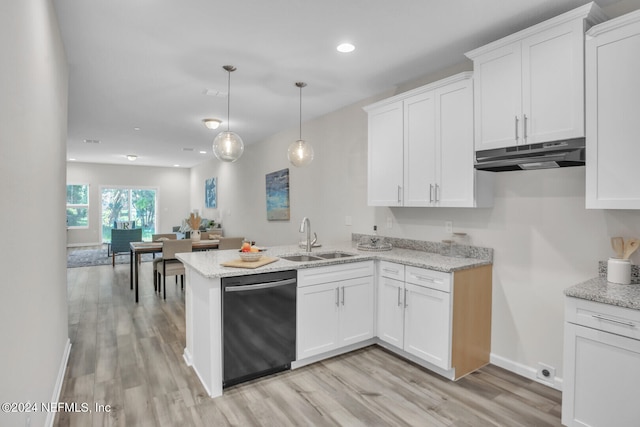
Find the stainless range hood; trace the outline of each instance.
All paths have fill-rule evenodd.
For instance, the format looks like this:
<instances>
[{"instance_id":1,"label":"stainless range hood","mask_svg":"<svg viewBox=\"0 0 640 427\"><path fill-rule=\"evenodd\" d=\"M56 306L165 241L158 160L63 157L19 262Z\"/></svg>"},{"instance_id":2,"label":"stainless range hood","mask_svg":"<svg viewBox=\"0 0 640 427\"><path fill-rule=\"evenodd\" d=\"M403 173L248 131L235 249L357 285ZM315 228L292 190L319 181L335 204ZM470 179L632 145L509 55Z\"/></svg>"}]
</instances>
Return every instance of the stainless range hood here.
<instances>
[{"instance_id":1,"label":"stainless range hood","mask_svg":"<svg viewBox=\"0 0 640 427\"><path fill-rule=\"evenodd\" d=\"M520 170L529 170L576 166L585 166L585 138L579 138L572 140L524 145L512 147L477 151L476 156L475 168L479 170L498 172Z\"/></svg>"}]
</instances>

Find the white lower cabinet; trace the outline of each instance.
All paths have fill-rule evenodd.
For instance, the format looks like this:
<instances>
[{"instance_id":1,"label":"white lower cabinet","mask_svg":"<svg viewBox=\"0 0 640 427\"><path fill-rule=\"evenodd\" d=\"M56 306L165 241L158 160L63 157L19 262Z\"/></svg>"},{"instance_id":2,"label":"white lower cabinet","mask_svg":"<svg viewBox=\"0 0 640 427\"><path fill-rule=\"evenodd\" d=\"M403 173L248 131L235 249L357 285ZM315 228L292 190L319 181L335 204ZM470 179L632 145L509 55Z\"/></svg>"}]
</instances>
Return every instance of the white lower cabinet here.
<instances>
[{"instance_id":1,"label":"white lower cabinet","mask_svg":"<svg viewBox=\"0 0 640 427\"><path fill-rule=\"evenodd\" d=\"M382 261L379 265L378 290L377 335L380 340L392 346L392 350L414 356L428 367L441 369L440 373L452 379L457 379L489 362L491 318L491 266L485 266L453 273L447 273Z\"/></svg>"},{"instance_id":2,"label":"white lower cabinet","mask_svg":"<svg viewBox=\"0 0 640 427\"><path fill-rule=\"evenodd\" d=\"M369 339L374 336L374 270L372 260L367 262L340 264L331 266L300 270L298 277L297 310L297 360L301 360Z\"/></svg>"},{"instance_id":3,"label":"white lower cabinet","mask_svg":"<svg viewBox=\"0 0 640 427\"><path fill-rule=\"evenodd\" d=\"M450 293L412 284L405 283L405 325L404 350L418 357L443 369L451 369L450 356L451 352L450 339L450 332L451 302Z\"/></svg>"},{"instance_id":4,"label":"white lower cabinet","mask_svg":"<svg viewBox=\"0 0 640 427\"><path fill-rule=\"evenodd\" d=\"M637 402L637 390L640 383L640 311L627 309L580 299L567 297L565 308L565 333L562 423L568 426L579 426L602 427L613 426L620 427L640 425L640 406Z\"/></svg>"},{"instance_id":5,"label":"white lower cabinet","mask_svg":"<svg viewBox=\"0 0 640 427\"><path fill-rule=\"evenodd\" d=\"M380 267L378 310L378 335L380 339L443 369L450 369L450 332L451 300L449 291L439 290L450 286L450 274L396 264L382 261ZM438 289L427 287L429 283L439 283ZM388 271L403 271L399 276ZM404 280L397 279L405 276ZM391 275L395 278L385 277Z\"/></svg>"}]
</instances>

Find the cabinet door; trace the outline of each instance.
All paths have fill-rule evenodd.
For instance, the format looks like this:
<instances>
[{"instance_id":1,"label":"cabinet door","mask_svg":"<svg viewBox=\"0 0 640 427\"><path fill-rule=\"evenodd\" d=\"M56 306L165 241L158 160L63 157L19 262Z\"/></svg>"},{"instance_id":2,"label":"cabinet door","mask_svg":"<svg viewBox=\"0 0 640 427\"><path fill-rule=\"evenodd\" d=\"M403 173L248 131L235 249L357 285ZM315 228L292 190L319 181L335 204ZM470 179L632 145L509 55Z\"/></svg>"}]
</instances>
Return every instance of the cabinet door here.
<instances>
[{"instance_id":1,"label":"cabinet door","mask_svg":"<svg viewBox=\"0 0 640 427\"><path fill-rule=\"evenodd\" d=\"M405 296L406 300L405 313L405 325L404 350L443 369L450 369L451 339L451 299L449 293L411 284L405 282Z\"/></svg>"},{"instance_id":2,"label":"cabinet door","mask_svg":"<svg viewBox=\"0 0 640 427\"><path fill-rule=\"evenodd\" d=\"M399 101L368 112L368 206L402 206L403 169L403 101Z\"/></svg>"},{"instance_id":3,"label":"cabinet door","mask_svg":"<svg viewBox=\"0 0 640 427\"><path fill-rule=\"evenodd\" d=\"M640 21L618 28L587 40L586 86L587 90L586 185L586 207L600 209L640 209L640 187L637 183L640 148L638 141L638 111L640 111L640 51Z\"/></svg>"},{"instance_id":4,"label":"cabinet door","mask_svg":"<svg viewBox=\"0 0 640 427\"><path fill-rule=\"evenodd\" d=\"M561 140L580 137L584 137L584 36L583 21L579 20L558 26L522 40L522 78L523 114L522 119L524 143L528 144Z\"/></svg>"},{"instance_id":5,"label":"cabinet door","mask_svg":"<svg viewBox=\"0 0 640 427\"><path fill-rule=\"evenodd\" d=\"M374 333L374 281L373 276L353 279L340 282L336 284L339 288L341 309L340 316L340 342L339 347L359 342L373 337Z\"/></svg>"},{"instance_id":6,"label":"cabinet door","mask_svg":"<svg viewBox=\"0 0 640 427\"><path fill-rule=\"evenodd\" d=\"M407 98L404 103L404 206L430 206L434 203L436 157L435 156L436 137L435 118L435 99L433 90Z\"/></svg>"},{"instance_id":7,"label":"cabinet door","mask_svg":"<svg viewBox=\"0 0 640 427\"><path fill-rule=\"evenodd\" d=\"M297 291L297 359L299 360L335 349L338 345L339 312L340 308L339 291L335 283L299 287Z\"/></svg>"},{"instance_id":8,"label":"cabinet door","mask_svg":"<svg viewBox=\"0 0 640 427\"><path fill-rule=\"evenodd\" d=\"M386 277L379 277L378 290L377 334L380 339L402 349L404 344L404 282Z\"/></svg>"},{"instance_id":9,"label":"cabinet door","mask_svg":"<svg viewBox=\"0 0 640 427\"><path fill-rule=\"evenodd\" d=\"M519 129L521 118L521 52L519 43L513 43L474 59L474 76L475 149L481 150L513 146L522 143L522 135Z\"/></svg>"},{"instance_id":10,"label":"cabinet door","mask_svg":"<svg viewBox=\"0 0 640 427\"><path fill-rule=\"evenodd\" d=\"M562 423L569 426L637 426L640 419L640 407L637 403L637 388L640 383L640 341L572 324L565 323L565 346L563 398L562 409Z\"/></svg>"},{"instance_id":11,"label":"cabinet door","mask_svg":"<svg viewBox=\"0 0 640 427\"><path fill-rule=\"evenodd\" d=\"M437 187L436 198L438 206L447 207L474 207L474 172L473 109L472 80L464 80L447 86L436 91L436 128L437 142L435 151L436 165L436 179Z\"/></svg>"}]
</instances>

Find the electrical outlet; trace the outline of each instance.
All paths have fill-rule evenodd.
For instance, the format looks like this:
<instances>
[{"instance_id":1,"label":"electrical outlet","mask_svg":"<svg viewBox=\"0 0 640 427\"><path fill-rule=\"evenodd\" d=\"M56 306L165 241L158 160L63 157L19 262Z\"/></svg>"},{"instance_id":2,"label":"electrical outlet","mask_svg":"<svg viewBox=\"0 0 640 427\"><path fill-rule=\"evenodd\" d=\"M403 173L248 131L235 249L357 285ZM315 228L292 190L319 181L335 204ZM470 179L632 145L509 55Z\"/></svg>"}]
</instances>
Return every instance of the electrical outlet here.
<instances>
[{"instance_id":1,"label":"electrical outlet","mask_svg":"<svg viewBox=\"0 0 640 427\"><path fill-rule=\"evenodd\" d=\"M453 231L453 225L452 221L446 221L445 224L445 231L448 233L452 233Z\"/></svg>"},{"instance_id":2,"label":"electrical outlet","mask_svg":"<svg viewBox=\"0 0 640 427\"><path fill-rule=\"evenodd\" d=\"M352 224L352 217L350 216L345 216L345 226L351 226Z\"/></svg>"},{"instance_id":3,"label":"electrical outlet","mask_svg":"<svg viewBox=\"0 0 640 427\"><path fill-rule=\"evenodd\" d=\"M386 223L386 227L390 229L391 228L393 227L393 218L391 217L387 217Z\"/></svg>"},{"instance_id":4,"label":"electrical outlet","mask_svg":"<svg viewBox=\"0 0 640 427\"><path fill-rule=\"evenodd\" d=\"M556 372L555 368L548 365L542 363L538 363L537 378L546 382L550 383L554 383L555 379L555 372Z\"/></svg>"}]
</instances>

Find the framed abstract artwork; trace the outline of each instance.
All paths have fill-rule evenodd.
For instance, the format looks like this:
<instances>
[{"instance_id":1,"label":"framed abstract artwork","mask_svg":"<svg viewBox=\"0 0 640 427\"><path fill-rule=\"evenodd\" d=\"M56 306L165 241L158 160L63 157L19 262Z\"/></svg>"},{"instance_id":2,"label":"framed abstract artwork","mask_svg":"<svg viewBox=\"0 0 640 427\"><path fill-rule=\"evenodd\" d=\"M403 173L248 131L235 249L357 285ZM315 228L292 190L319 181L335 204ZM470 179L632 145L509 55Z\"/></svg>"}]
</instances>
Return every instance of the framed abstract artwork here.
<instances>
[{"instance_id":1,"label":"framed abstract artwork","mask_svg":"<svg viewBox=\"0 0 640 427\"><path fill-rule=\"evenodd\" d=\"M213 177L205 180L205 204L206 208L217 208L217 178Z\"/></svg>"},{"instance_id":2,"label":"framed abstract artwork","mask_svg":"<svg viewBox=\"0 0 640 427\"><path fill-rule=\"evenodd\" d=\"M272 221L290 220L289 191L289 168L266 174L266 194L267 216L267 220Z\"/></svg>"}]
</instances>

